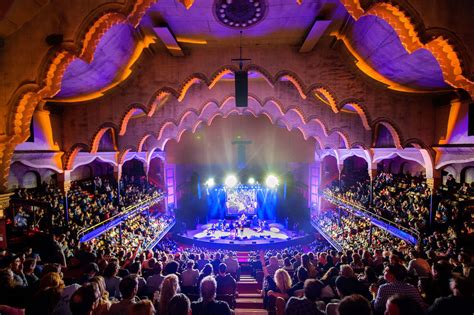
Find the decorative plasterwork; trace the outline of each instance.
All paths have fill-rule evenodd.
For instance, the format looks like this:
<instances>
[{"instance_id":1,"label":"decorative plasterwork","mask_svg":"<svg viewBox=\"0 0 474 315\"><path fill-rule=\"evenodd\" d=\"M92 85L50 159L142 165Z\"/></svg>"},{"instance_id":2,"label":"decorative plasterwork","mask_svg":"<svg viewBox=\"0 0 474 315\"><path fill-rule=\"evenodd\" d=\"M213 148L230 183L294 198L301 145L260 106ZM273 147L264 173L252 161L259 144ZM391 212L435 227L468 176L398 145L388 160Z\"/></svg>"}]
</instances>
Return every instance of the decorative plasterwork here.
<instances>
[{"instance_id":1,"label":"decorative plasterwork","mask_svg":"<svg viewBox=\"0 0 474 315\"><path fill-rule=\"evenodd\" d=\"M90 145L91 149L90 151L91 153L95 153L98 151L100 142L102 138L108 130L109 131L110 131L112 136L113 144L115 150L117 150L117 143L116 139L118 127L115 124L111 123L103 123L99 128L91 140Z\"/></svg>"},{"instance_id":2,"label":"decorative plasterwork","mask_svg":"<svg viewBox=\"0 0 474 315\"><path fill-rule=\"evenodd\" d=\"M89 151L89 147L85 144L81 143L77 143L72 146L69 151L64 154L63 159L63 166L64 170L72 170L74 161L77 155L80 151Z\"/></svg>"},{"instance_id":3,"label":"decorative plasterwork","mask_svg":"<svg viewBox=\"0 0 474 315\"><path fill-rule=\"evenodd\" d=\"M340 0L345 7L350 15L356 20L365 15L373 15L383 19L395 30L402 44L406 49L410 53L416 50L424 48L431 52L438 62L441 68L445 82L456 88L460 88L464 89L472 96L474 96L474 82L463 75L462 63L462 59L453 43L453 40L445 36L421 36L417 30L420 29L424 31L423 23L420 21L420 28L414 24L413 19L401 6L386 2L377 2L364 11L360 4L360 0ZM334 33L333 35L338 36L345 44L354 56L357 57L354 50L344 38L344 34L338 34ZM370 70L361 69L373 77ZM387 85L397 87L397 85L392 82ZM383 82L382 78L375 78ZM425 37L428 41L424 41ZM389 80L385 78L385 81Z\"/></svg>"},{"instance_id":4,"label":"decorative plasterwork","mask_svg":"<svg viewBox=\"0 0 474 315\"><path fill-rule=\"evenodd\" d=\"M194 108L186 111L177 119L167 119L160 124L157 135L146 132L138 141L137 146L140 150L146 140L150 137L155 137L159 144L158 148L163 150L166 142L173 138L179 141L184 131L189 131L194 132L196 127L202 123L210 125L215 118L219 116L224 117L234 114L242 115L248 113L254 116L265 116L274 124L281 122L290 131L297 128L302 134L305 139L317 136L319 141L323 135L327 139L336 134L341 137L346 144L350 147L350 141L347 135L347 132L339 128L329 129L325 123L320 119L314 118L306 118L301 110L297 107L285 108L278 100L271 98L261 101L257 97L248 96L251 101L248 108L235 109L233 96L229 96L220 102L210 101L206 102L198 112Z\"/></svg>"},{"instance_id":5,"label":"decorative plasterwork","mask_svg":"<svg viewBox=\"0 0 474 315\"><path fill-rule=\"evenodd\" d=\"M390 133L393 139L395 146L398 150L402 148L402 138L400 130L393 121L390 120L386 118L379 118L381 119L377 119L373 122L372 127L375 134L376 128L378 124L382 125L387 128L387 129ZM373 138L374 142L373 146L375 146L375 137Z\"/></svg>"},{"instance_id":6,"label":"decorative plasterwork","mask_svg":"<svg viewBox=\"0 0 474 315\"><path fill-rule=\"evenodd\" d=\"M361 102L354 98L344 100L338 103L336 96L328 87L318 84L314 84L307 87L299 77L298 75L293 72L284 70L272 75L264 69L256 65L249 65L244 68L247 71L260 74L272 88L280 81L285 80L291 83L299 93L301 99L306 100L308 95L312 95L317 99L330 106L334 113L340 113L345 106L352 106L360 117L363 125L366 130L371 130L371 119L369 114ZM153 94L153 96L146 106L140 104L132 105L124 114L120 123L120 135L125 134L128 122L130 118L134 114L136 110L142 110L147 116L151 117L159 106L170 96L175 97L181 103L185 98L189 89L196 84L206 84L210 90L227 74L232 73L238 69L233 66L224 66L215 71L209 78L204 73L195 73L186 78L177 90L171 87L163 87Z\"/></svg>"},{"instance_id":7,"label":"decorative plasterwork","mask_svg":"<svg viewBox=\"0 0 474 315\"><path fill-rule=\"evenodd\" d=\"M344 160L352 156L357 156L364 159L367 162L369 171L371 164L376 164L386 159L390 159L398 156L403 159L415 162L419 164L425 168L427 178L433 178L433 173L434 171L432 158L428 151L424 149L408 148L402 150L395 148L373 148L369 150L365 149L353 149L349 150L343 149L324 149L317 152L318 157L320 161L329 156L335 158L338 166L343 164Z\"/></svg>"},{"instance_id":8,"label":"decorative plasterwork","mask_svg":"<svg viewBox=\"0 0 474 315\"><path fill-rule=\"evenodd\" d=\"M148 8L157 1L155 0L137 0L130 13L126 15L119 13L103 12L99 12L97 18L92 19L89 26L79 27L78 32L85 29L84 35L76 40L74 45L66 45L68 48L53 48L45 57L40 68L39 77L36 84L27 83L20 86L10 100L9 105L11 109L7 128L8 140L4 143L0 144L0 167L3 171L0 176L0 191L6 189L9 169L11 157L14 149L18 144L25 141L29 136L29 126L33 112L38 105L46 99L52 98L58 93L64 73L69 64L78 57L87 60L92 60L95 50L100 39L110 28L118 23L129 23L133 26L136 27ZM139 57L134 56L134 61ZM129 73L126 74L123 79L127 77Z\"/></svg>"},{"instance_id":9,"label":"decorative plasterwork","mask_svg":"<svg viewBox=\"0 0 474 315\"><path fill-rule=\"evenodd\" d=\"M85 35L83 40L82 51L78 57L89 63L93 61L94 54L97 47L103 35L111 28L115 25L122 23L126 23L126 18L123 14L117 13L106 13L98 19L88 31Z\"/></svg>"}]
</instances>

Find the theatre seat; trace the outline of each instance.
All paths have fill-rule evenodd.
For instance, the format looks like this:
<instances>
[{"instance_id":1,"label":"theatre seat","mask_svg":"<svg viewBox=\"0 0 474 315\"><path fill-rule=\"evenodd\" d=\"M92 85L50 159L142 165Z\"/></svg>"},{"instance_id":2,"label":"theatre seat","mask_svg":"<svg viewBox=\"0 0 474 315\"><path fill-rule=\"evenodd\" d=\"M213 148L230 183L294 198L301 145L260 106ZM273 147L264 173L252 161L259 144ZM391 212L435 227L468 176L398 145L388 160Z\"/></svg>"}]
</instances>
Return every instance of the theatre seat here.
<instances>
[{"instance_id":1,"label":"theatre seat","mask_svg":"<svg viewBox=\"0 0 474 315\"><path fill-rule=\"evenodd\" d=\"M231 309L234 309L236 304L235 302L236 300L236 296L233 294L219 294L217 295L216 296L216 300L219 300L224 301L228 303Z\"/></svg>"}]
</instances>

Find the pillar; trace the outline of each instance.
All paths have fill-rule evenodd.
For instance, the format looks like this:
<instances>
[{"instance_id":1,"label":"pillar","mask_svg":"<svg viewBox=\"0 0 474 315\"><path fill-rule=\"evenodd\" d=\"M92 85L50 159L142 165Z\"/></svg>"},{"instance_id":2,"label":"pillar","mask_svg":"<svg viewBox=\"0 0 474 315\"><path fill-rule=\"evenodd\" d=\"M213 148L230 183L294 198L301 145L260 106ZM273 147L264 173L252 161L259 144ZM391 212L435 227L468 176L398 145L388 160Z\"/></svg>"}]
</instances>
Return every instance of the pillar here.
<instances>
[{"instance_id":1,"label":"pillar","mask_svg":"<svg viewBox=\"0 0 474 315\"><path fill-rule=\"evenodd\" d=\"M69 214L68 193L70 189L71 185L71 172L70 170L66 170L57 175L57 184L63 194L64 202L64 221L66 226L68 226L69 222Z\"/></svg>"},{"instance_id":2,"label":"pillar","mask_svg":"<svg viewBox=\"0 0 474 315\"><path fill-rule=\"evenodd\" d=\"M312 212L315 211L314 215L319 215L321 208L321 203L320 188L322 176L321 161L315 161L309 165L309 185L308 183L309 192L308 205Z\"/></svg>"},{"instance_id":3,"label":"pillar","mask_svg":"<svg viewBox=\"0 0 474 315\"><path fill-rule=\"evenodd\" d=\"M117 182L118 183L120 182L122 175L122 164L117 164L119 165L114 165L114 171L113 169L114 174L114 178Z\"/></svg>"},{"instance_id":4,"label":"pillar","mask_svg":"<svg viewBox=\"0 0 474 315\"><path fill-rule=\"evenodd\" d=\"M427 183L427 185L431 190L432 192L437 190L442 184L442 175L440 170L435 170L437 169L433 170L433 176L429 178L426 179Z\"/></svg>"},{"instance_id":5,"label":"pillar","mask_svg":"<svg viewBox=\"0 0 474 315\"><path fill-rule=\"evenodd\" d=\"M150 166L148 162L147 164L146 161L143 165L143 167L145 175L146 180L148 183L148 178L149 170Z\"/></svg>"},{"instance_id":6,"label":"pillar","mask_svg":"<svg viewBox=\"0 0 474 315\"><path fill-rule=\"evenodd\" d=\"M118 164L115 166L114 164L114 179L116 180L117 184L117 204L118 210L120 213L121 209L121 203L120 205L121 199L121 186L122 168L122 164Z\"/></svg>"},{"instance_id":7,"label":"pillar","mask_svg":"<svg viewBox=\"0 0 474 315\"><path fill-rule=\"evenodd\" d=\"M438 205L436 200L434 198L434 194L438 189L442 183L442 177L441 170L438 170L434 169L433 172L433 176L429 178L427 178L427 185L430 189L431 191L430 199L429 214L429 225L432 226L434 218L436 214L436 209Z\"/></svg>"},{"instance_id":8,"label":"pillar","mask_svg":"<svg viewBox=\"0 0 474 315\"><path fill-rule=\"evenodd\" d=\"M71 172L70 170L66 170L62 172L57 174L57 184L59 188L60 188L62 192L66 192L70 190L71 182Z\"/></svg>"},{"instance_id":9,"label":"pillar","mask_svg":"<svg viewBox=\"0 0 474 315\"><path fill-rule=\"evenodd\" d=\"M339 163L339 160L337 163L338 172L339 188L342 193L342 191L341 178L344 165L342 164L344 163Z\"/></svg>"},{"instance_id":10,"label":"pillar","mask_svg":"<svg viewBox=\"0 0 474 315\"><path fill-rule=\"evenodd\" d=\"M368 172L370 180L369 195L369 202L371 206L373 203L373 189L374 191L373 183L377 175L377 163L370 163L368 167Z\"/></svg>"}]
</instances>

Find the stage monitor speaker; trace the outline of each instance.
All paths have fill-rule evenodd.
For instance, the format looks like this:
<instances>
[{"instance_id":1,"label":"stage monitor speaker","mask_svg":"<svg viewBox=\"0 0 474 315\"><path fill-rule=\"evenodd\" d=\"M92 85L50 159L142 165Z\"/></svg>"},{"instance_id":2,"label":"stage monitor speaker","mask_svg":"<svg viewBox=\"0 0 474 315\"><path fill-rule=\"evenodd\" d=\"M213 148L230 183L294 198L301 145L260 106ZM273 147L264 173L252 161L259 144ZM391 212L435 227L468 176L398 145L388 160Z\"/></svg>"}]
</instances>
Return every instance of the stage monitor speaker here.
<instances>
[{"instance_id":1,"label":"stage monitor speaker","mask_svg":"<svg viewBox=\"0 0 474 315\"><path fill-rule=\"evenodd\" d=\"M256 241L252 241L252 244L256 244L257 242Z\"/></svg>"},{"instance_id":2,"label":"stage monitor speaker","mask_svg":"<svg viewBox=\"0 0 474 315\"><path fill-rule=\"evenodd\" d=\"M235 95L236 107L247 107L248 105L248 73L247 71L243 71L239 70L241 71L235 71L234 76L235 74Z\"/></svg>"},{"instance_id":3,"label":"stage monitor speaker","mask_svg":"<svg viewBox=\"0 0 474 315\"><path fill-rule=\"evenodd\" d=\"M469 105L468 112L468 136L474 136L474 103L470 103Z\"/></svg>"},{"instance_id":4,"label":"stage monitor speaker","mask_svg":"<svg viewBox=\"0 0 474 315\"><path fill-rule=\"evenodd\" d=\"M234 241L230 241L230 244L234 244Z\"/></svg>"}]
</instances>

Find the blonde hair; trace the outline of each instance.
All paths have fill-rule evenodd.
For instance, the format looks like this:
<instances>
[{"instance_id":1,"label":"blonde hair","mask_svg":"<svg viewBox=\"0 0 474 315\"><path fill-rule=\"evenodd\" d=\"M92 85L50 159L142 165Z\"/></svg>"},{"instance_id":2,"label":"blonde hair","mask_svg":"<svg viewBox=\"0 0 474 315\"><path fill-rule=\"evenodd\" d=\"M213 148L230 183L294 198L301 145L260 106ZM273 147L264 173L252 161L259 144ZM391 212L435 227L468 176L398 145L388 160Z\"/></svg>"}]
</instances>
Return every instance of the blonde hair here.
<instances>
[{"instance_id":1,"label":"blonde hair","mask_svg":"<svg viewBox=\"0 0 474 315\"><path fill-rule=\"evenodd\" d=\"M278 269L275 273L274 278L274 280L281 293L286 293L291 287L291 278L286 270L282 269Z\"/></svg>"},{"instance_id":2,"label":"blonde hair","mask_svg":"<svg viewBox=\"0 0 474 315\"><path fill-rule=\"evenodd\" d=\"M93 282L97 284L100 292L101 299L106 300L110 299L109 298L109 293L106 289L106 285L105 282L104 277L100 276L96 276L90 280Z\"/></svg>"},{"instance_id":3,"label":"blonde hair","mask_svg":"<svg viewBox=\"0 0 474 315\"><path fill-rule=\"evenodd\" d=\"M167 311L168 305L173 296L178 292L179 288L179 281L178 277L174 274L170 274L165 277L162 283L162 285L159 302L160 314L167 314Z\"/></svg>"},{"instance_id":4,"label":"blonde hair","mask_svg":"<svg viewBox=\"0 0 474 315\"><path fill-rule=\"evenodd\" d=\"M39 290L44 290L50 287L59 288L59 289L63 289L65 285L62 279L60 274L56 272L49 272L41 278L39 285Z\"/></svg>"}]
</instances>

